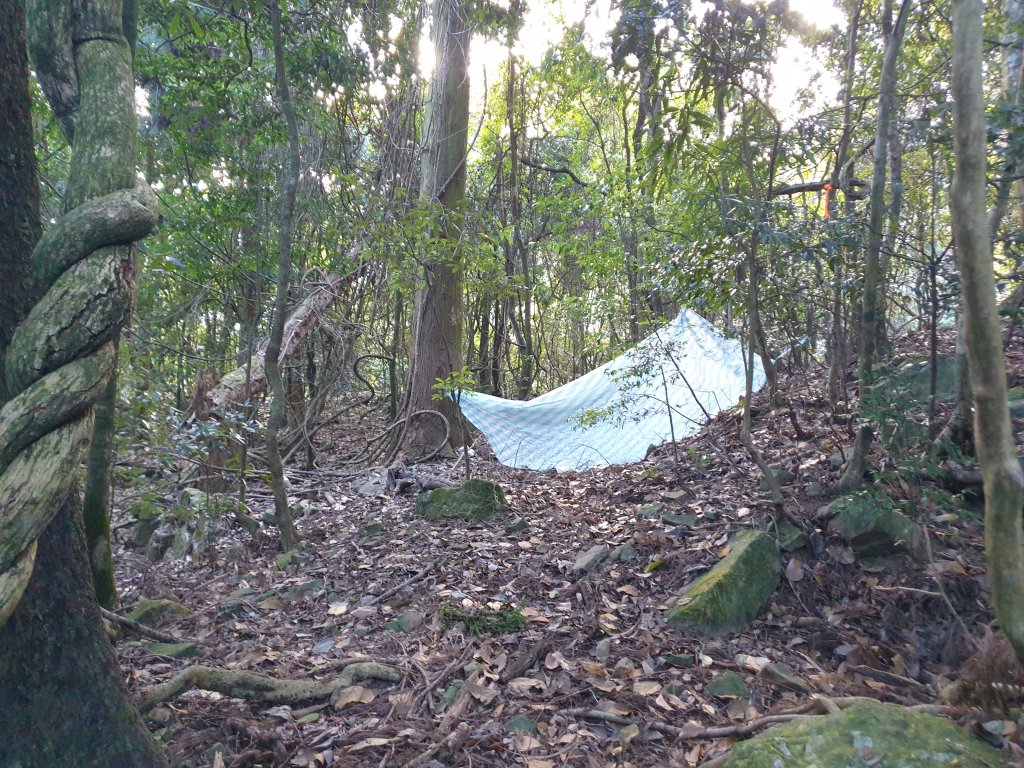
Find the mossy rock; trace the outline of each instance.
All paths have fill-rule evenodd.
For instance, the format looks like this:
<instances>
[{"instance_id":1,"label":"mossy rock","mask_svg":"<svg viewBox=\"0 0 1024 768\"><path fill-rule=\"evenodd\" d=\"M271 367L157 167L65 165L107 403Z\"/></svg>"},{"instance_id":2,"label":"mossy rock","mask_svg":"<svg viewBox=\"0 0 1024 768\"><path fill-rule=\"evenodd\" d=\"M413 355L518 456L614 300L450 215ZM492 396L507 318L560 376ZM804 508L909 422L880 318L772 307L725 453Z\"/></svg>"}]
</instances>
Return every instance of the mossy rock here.
<instances>
[{"instance_id":1,"label":"mossy rock","mask_svg":"<svg viewBox=\"0 0 1024 768\"><path fill-rule=\"evenodd\" d=\"M849 503L840 498L830 506L839 511L828 524L828 529L842 537L858 555L866 557L890 555L901 550L920 556L924 547L923 533L921 527L898 511L881 504L871 503L870 498L852 497Z\"/></svg>"},{"instance_id":2,"label":"mossy rock","mask_svg":"<svg viewBox=\"0 0 1024 768\"><path fill-rule=\"evenodd\" d=\"M729 542L730 552L709 571L684 588L669 609L667 616L670 627L709 636L719 635L739 630L752 620L773 592L780 579L782 564L778 549L771 537L761 531L744 531L734 535Z\"/></svg>"},{"instance_id":3,"label":"mossy rock","mask_svg":"<svg viewBox=\"0 0 1024 768\"><path fill-rule=\"evenodd\" d=\"M126 618L144 625L152 626L174 616L187 614L187 608L179 603L169 600L153 600L145 599L139 601Z\"/></svg>"},{"instance_id":4,"label":"mossy rock","mask_svg":"<svg viewBox=\"0 0 1024 768\"><path fill-rule=\"evenodd\" d=\"M709 682L705 687L705 693L722 698L743 698L750 695L750 689L736 673L732 672L726 672Z\"/></svg>"},{"instance_id":5,"label":"mossy rock","mask_svg":"<svg viewBox=\"0 0 1024 768\"><path fill-rule=\"evenodd\" d=\"M856 703L836 715L797 720L768 730L751 740L737 744L725 765L729 768L822 768L836 766L847 768L987 768L1004 764L1004 755L946 719L911 711L901 706L877 702Z\"/></svg>"},{"instance_id":6,"label":"mossy rock","mask_svg":"<svg viewBox=\"0 0 1024 768\"><path fill-rule=\"evenodd\" d=\"M504 492L499 485L482 479L475 478L456 488L440 488L417 497L417 510L428 520L455 517L470 521L484 521L506 511L508 507Z\"/></svg>"},{"instance_id":7,"label":"mossy rock","mask_svg":"<svg viewBox=\"0 0 1024 768\"><path fill-rule=\"evenodd\" d=\"M908 405L925 401L930 395L931 365L928 357L918 357L906 361L896 369L881 377L875 384L874 392L888 403L903 403ZM955 358L950 355L937 355L937 374L936 388L938 398L950 397L955 391Z\"/></svg>"}]
</instances>

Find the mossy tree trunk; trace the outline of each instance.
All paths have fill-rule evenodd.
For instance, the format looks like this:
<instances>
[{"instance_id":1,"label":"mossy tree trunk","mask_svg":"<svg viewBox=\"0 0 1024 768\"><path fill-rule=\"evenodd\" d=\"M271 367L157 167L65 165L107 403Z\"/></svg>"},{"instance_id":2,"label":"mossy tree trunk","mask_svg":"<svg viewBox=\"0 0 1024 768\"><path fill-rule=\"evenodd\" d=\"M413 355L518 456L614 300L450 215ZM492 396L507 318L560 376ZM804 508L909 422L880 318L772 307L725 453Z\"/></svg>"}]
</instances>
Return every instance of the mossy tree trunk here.
<instances>
[{"instance_id":1,"label":"mossy tree trunk","mask_svg":"<svg viewBox=\"0 0 1024 768\"><path fill-rule=\"evenodd\" d=\"M986 220L987 142L982 76L982 15L985 7L980 0L953 0L953 72L955 173L951 197L952 224L960 265L967 352L975 404L975 443L984 483L986 552L995 612L1019 659L1024 660L1024 526L1021 519L1024 508L1024 477L1016 453L1008 407L1005 362L996 306L990 231Z\"/></svg>"},{"instance_id":2,"label":"mossy tree trunk","mask_svg":"<svg viewBox=\"0 0 1024 768\"><path fill-rule=\"evenodd\" d=\"M110 511L110 496L115 430L117 379L116 368L94 409L94 429L88 457L82 511L90 570L99 605L108 609L116 608L117 596L111 542ZM115 357L117 345L115 341Z\"/></svg>"},{"instance_id":3,"label":"mossy tree trunk","mask_svg":"<svg viewBox=\"0 0 1024 768\"><path fill-rule=\"evenodd\" d=\"M36 168L30 112L31 106L24 32L24 0L9 0L0 4L0 146L3 150L0 154L0 287L5 299L0 305L0 353L6 349L17 324L32 305L34 298L32 291L27 290L30 265L29 255L41 231L39 214L40 196L36 176ZM6 383L0 375L0 405L7 399Z\"/></svg>"},{"instance_id":4,"label":"mossy tree trunk","mask_svg":"<svg viewBox=\"0 0 1024 768\"><path fill-rule=\"evenodd\" d=\"M10 312L0 320L0 338L4 339L8 401L0 412L0 680L0 728L3 764L32 768L147 768L165 765L159 749L132 707L114 654L104 633L90 575L78 503L77 471L89 440L93 405L106 388L116 360L111 343L128 314L134 285L128 243L146 234L156 222L156 199L148 189L133 190L136 122L129 38L134 34L134 5L128 0L90 0L70 6L48 0L30 0L36 72L65 130L75 140L64 215L39 241L31 228L3 243L8 262L32 270L33 285L48 291L16 328L21 311ZM5 65L0 84L0 104L19 103L23 110L5 113L6 127L31 147L28 76L23 50L21 1L2 3L0 39ZM36 204L33 165L14 166L0 163L0 188L24 190L23 209ZM20 290L28 294L27 271L23 270ZM13 67L8 46L19 47Z\"/></svg>"}]
</instances>

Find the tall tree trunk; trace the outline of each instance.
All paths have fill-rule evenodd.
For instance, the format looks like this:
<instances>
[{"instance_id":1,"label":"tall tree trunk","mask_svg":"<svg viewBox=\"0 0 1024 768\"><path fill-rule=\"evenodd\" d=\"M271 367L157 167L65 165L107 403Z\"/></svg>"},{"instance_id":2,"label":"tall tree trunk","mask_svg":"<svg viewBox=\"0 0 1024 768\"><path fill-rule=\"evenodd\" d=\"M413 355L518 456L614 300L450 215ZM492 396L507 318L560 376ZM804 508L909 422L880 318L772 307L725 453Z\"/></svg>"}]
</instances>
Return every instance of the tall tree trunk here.
<instances>
[{"instance_id":1,"label":"tall tree trunk","mask_svg":"<svg viewBox=\"0 0 1024 768\"><path fill-rule=\"evenodd\" d=\"M0 153L0 289L5 299L0 305L0 354L5 352L18 323L34 303L35 297L29 288L30 262L29 255L41 231L39 214L40 196L36 176L36 166L31 118L28 65L24 37L24 0L11 0L0 4L0 145L3 149ZM0 376L0 405L8 399L5 377Z\"/></svg>"},{"instance_id":2,"label":"tall tree trunk","mask_svg":"<svg viewBox=\"0 0 1024 768\"><path fill-rule=\"evenodd\" d=\"M436 250L425 259L424 285L416 292L414 307L413 347L405 410L407 422L403 445L411 459L421 458L441 448L447 433L449 441L456 442L462 433L457 427L458 407L450 398L435 399L435 381L448 379L462 361L462 269L458 243L461 236L462 209L465 195L469 104L469 79L467 66L470 32L465 8L460 0L434 0L432 34L436 57L434 76L430 86L425 114L420 201L433 207L434 222L430 228L431 248ZM423 410L439 412L448 422L447 427L439 418L422 414Z\"/></svg>"},{"instance_id":3,"label":"tall tree trunk","mask_svg":"<svg viewBox=\"0 0 1024 768\"><path fill-rule=\"evenodd\" d=\"M890 177L890 199L887 214L886 231L880 253L879 270L878 301L875 341L878 353L885 355L889 350L888 306L887 299L891 264L898 242L903 200L903 146L899 106L894 104L894 114L888 125L888 146Z\"/></svg>"},{"instance_id":4,"label":"tall tree trunk","mask_svg":"<svg viewBox=\"0 0 1024 768\"><path fill-rule=\"evenodd\" d=\"M984 483L986 552L993 603L998 618L1019 659L1024 661L1024 509L1024 477L1016 453L1008 407L1005 363L996 307L991 246L986 219L986 129L982 79L982 17L984 6L979 0L953 0L953 50L954 146L956 169L951 199L954 235L960 258L967 345L976 409L975 440Z\"/></svg>"},{"instance_id":5,"label":"tall tree trunk","mask_svg":"<svg viewBox=\"0 0 1024 768\"><path fill-rule=\"evenodd\" d=\"M62 3L32 3L33 21L44 34L35 65L56 113L71 134L79 117L83 124L75 137L65 214L39 245L36 276L43 289L59 278L64 302L48 293L15 334L14 327L24 310L15 302L6 303L0 331L7 352L8 394L14 397L0 413L0 680L0 724L4 764L33 768L72 766L87 768L146 768L165 765L157 746L130 703L116 659L104 633L88 568L75 477L88 435L91 405L100 397L115 360L109 344L127 313L131 286L131 260L126 247L93 250L106 242L122 243L145 234L156 222L155 199L134 199L150 209L135 229L105 228L98 221L115 222L128 196L107 196L97 219L88 220L97 197L133 184L136 128L129 40L134 36L134 4L96 0L76 6L75 18ZM4 199L21 212L38 203L31 155L16 155L17 148L31 145L28 75L24 54L22 2L0 3L0 104L4 105L0 125L11 130L0 161L0 190L19 189L25 200ZM37 236L29 218L22 221L19 236L3 239L5 279L27 265ZM56 330L71 317L98 335L94 348ZM11 440L12 427L19 423L32 429L28 440ZM38 472L25 473L25 453L35 453ZM24 592L10 586L28 575ZM19 488L32 487L33 497L18 496ZM77 262L78 269L69 280L65 270ZM27 280L20 290L29 293Z\"/></svg>"},{"instance_id":6,"label":"tall tree trunk","mask_svg":"<svg viewBox=\"0 0 1024 768\"><path fill-rule=\"evenodd\" d=\"M879 298L880 268L879 261L883 237L885 190L889 127L895 95L897 61L912 0L903 0L894 25L891 20L892 0L886 0L883 11L883 28L888 31L880 80L880 88L874 149L874 163L871 190L868 241L865 257L864 283L862 303L861 346L859 364L859 395L862 412L871 392L875 351L877 311ZM863 418L852 454L838 486L845 491L862 484L867 468L867 456L873 437L873 429Z\"/></svg>"},{"instance_id":7,"label":"tall tree trunk","mask_svg":"<svg viewBox=\"0 0 1024 768\"><path fill-rule=\"evenodd\" d=\"M281 194L279 218L279 248L274 315L265 358L266 373L271 396L271 408L266 434L266 458L273 486L276 522L281 533L281 548L286 551L298 545L298 535L291 513L278 438L281 426L284 422L287 398L280 365L280 355L286 318L290 275L295 201L300 171L300 164L297 123L285 69L281 13L281 4L276 0L267 2L272 25L277 97L286 121L288 133L288 161Z\"/></svg>"},{"instance_id":8,"label":"tall tree trunk","mask_svg":"<svg viewBox=\"0 0 1024 768\"><path fill-rule=\"evenodd\" d=\"M110 497L115 429L117 381L118 381L116 366L100 399L96 404L93 435L88 457L82 511L90 569L98 602L103 608L111 609L115 607L117 598L111 541L110 510ZM115 352L118 345L115 340Z\"/></svg>"},{"instance_id":9,"label":"tall tree trunk","mask_svg":"<svg viewBox=\"0 0 1024 768\"><path fill-rule=\"evenodd\" d=\"M828 392L830 404L834 408L838 405L845 383L847 360L847 343L844 320L843 282L844 253L842 248L835 253L833 269L830 345L831 352L828 376ZM848 169L849 144L852 132L852 114L853 90L860 20L864 0L858 0L853 9L849 25L842 91L843 107L843 128L833 172L833 183L842 188L853 174L852 163ZM853 216L853 203L848 198L844 204L847 216ZM828 211L830 220L834 215L837 205L833 195L827 203L834 209ZM833 253L834 244L830 241L828 250Z\"/></svg>"},{"instance_id":10,"label":"tall tree trunk","mask_svg":"<svg viewBox=\"0 0 1024 768\"><path fill-rule=\"evenodd\" d=\"M166 765L160 751L132 705L115 655L103 629L89 570L84 535L77 509L77 494L70 495L38 542L38 553L32 578L18 607L0 633L0 732L3 736L3 764L31 768L148 768Z\"/></svg>"}]
</instances>

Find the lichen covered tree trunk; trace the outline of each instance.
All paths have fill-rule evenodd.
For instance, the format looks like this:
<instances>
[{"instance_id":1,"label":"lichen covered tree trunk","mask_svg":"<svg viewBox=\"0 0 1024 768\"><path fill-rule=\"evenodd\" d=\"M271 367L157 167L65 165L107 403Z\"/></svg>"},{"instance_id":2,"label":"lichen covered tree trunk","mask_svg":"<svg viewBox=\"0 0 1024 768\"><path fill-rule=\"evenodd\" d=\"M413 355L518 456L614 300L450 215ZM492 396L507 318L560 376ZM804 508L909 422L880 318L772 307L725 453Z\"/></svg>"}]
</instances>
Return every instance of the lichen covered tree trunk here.
<instances>
[{"instance_id":1,"label":"lichen covered tree trunk","mask_svg":"<svg viewBox=\"0 0 1024 768\"><path fill-rule=\"evenodd\" d=\"M997 616L1019 659L1024 660L1024 526L1021 519L1024 508L1024 475L1018 462L1008 408L1005 362L996 306L990 233L986 218L986 127L982 79L982 14L985 6L978 0L953 0L953 73L955 170L951 200L953 230L961 269L963 306L970 375L976 404L975 443L984 483L986 552L993 603Z\"/></svg>"},{"instance_id":2,"label":"lichen covered tree trunk","mask_svg":"<svg viewBox=\"0 0 1024 768\"><path fill-rule=\"evenodd\" d=\"M148 188L134 189L136 126L130 39L135 19L132 0L86 0L71 7L51 0L29 0L35 68L49 100L74 146L64 214L36 244L24 236L11 251L31 265L34 285L47 292L12 334L13 317L3 317L1 338L10 339L4 363L9 400L0 411L0 680L0 739L3 764L32 768L71 766L86 768L146 768L164 765L159 750L132 707L115 658L103 631L90 576L78 508L78 471L90 438L94 405L109 383L115 362L112 342L130 311L134 282L128 243L147 234L156 222L156 198ZM19 4L13 15L1 14L0 45L21 44ZM21 65L18 76L0 83L0 88L20 88L27 100L28 69ZM2 188L13 189L8 166L0 166ZM35 175L21 173L16 183L29 188ZM31 126L26 119L16 127L31 139Z\"/></svg>"},{"instance_id":3,"label":"lichen covered tree trunk","mask_svg":"<svg viewBox=\"0 0 1024 768\"><path fill-rule=\"evenodd\" d=\"M82 513L91 575L98 602L103 607L109 609L116 607L117 597L111 541L110 510L110 497L115 429L117 378L116 369L110 377L101 397L94 406L94 429L88 457L86 478L82 506ZM115 359L117 346L115 341Z\"/></svg>"}]
</instances>

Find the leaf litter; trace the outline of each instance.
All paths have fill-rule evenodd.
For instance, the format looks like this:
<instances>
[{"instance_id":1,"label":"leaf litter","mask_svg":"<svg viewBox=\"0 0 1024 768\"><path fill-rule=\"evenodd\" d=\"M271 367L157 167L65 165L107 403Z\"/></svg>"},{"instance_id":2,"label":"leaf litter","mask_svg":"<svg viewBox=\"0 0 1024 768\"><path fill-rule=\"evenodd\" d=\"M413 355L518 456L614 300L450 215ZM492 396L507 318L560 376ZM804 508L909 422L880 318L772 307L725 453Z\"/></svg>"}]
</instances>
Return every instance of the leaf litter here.
<instances>
[{"instance_id":1,"label":"leaf litter","mask_svg":"<svg viewBox=\"0 0 1024 768\"><path fill-rule=\"evenodd\" d=\"M781 391L805 433L797 438L786 410L770 411L764 392L755 398L755 440L773 466L790 470L796 478L785 487L789 516L823 541L786 555L784 580L756 619L741 632L710 640L686 636L666 626L663 613L676 592L726 554L729 534L752 527L777 532L772 502L738 437L737 413L721 413L702 434L653 451L643 462L577 474L515 470L496 464L478 439L472 472L503 485L512 512L487 523L421 519L413 495L363 495L354 490L353 473L331 463L345 441L380 431L376 414L355 415L323 432L322 472L294 474L290 500L305 513L297 522L304 544L282 569L272 528L256 542L226 517L211 520L211 545L193 559L154 563L122 545L116 557L122 603L157 597L175 599L190 611L160 625L178 638L201 642L202 664L302 680L328 679L353 659L377 660L402 670L399 683L362 679L326 700L275 708L204 691L190 691L148 713L175 766L528 766L694 766L723 752L735 737L685 738L716 733L743 735L743 725L817 697L866 696L904 704L931 703L976 648L971 633L991 622L979 514L928 501L942 496L914 479L885 486L899 503L915 507L930 536L932 562L924 565L902 555L862 561L840 540L827 536L815 516L838 472L828 458L850 438L850 412L831 413L825 402L822 370L784 375ZM139 693L190 663L152 655L143 642L127 635L116 645L131 688ZM416 473L456 484L464 478L461 461L418 465ZM1011 740L1018 735L1001 716L979 716L977 729ZM591 571L573 570L578 556L599 544L611 553ZM273 508L267 491L251 493L250 511L257 515ZM728 699L709 692L726 674L736 677ZM883 443L871 455L875 467L898 462ZM1020 352L1011 349L1011 385L1024 373ZM119 490L119 520L127 520L126 489ZM910 336L900 353L910 355L919 341Z\"/></svg>"}]
</instances>

